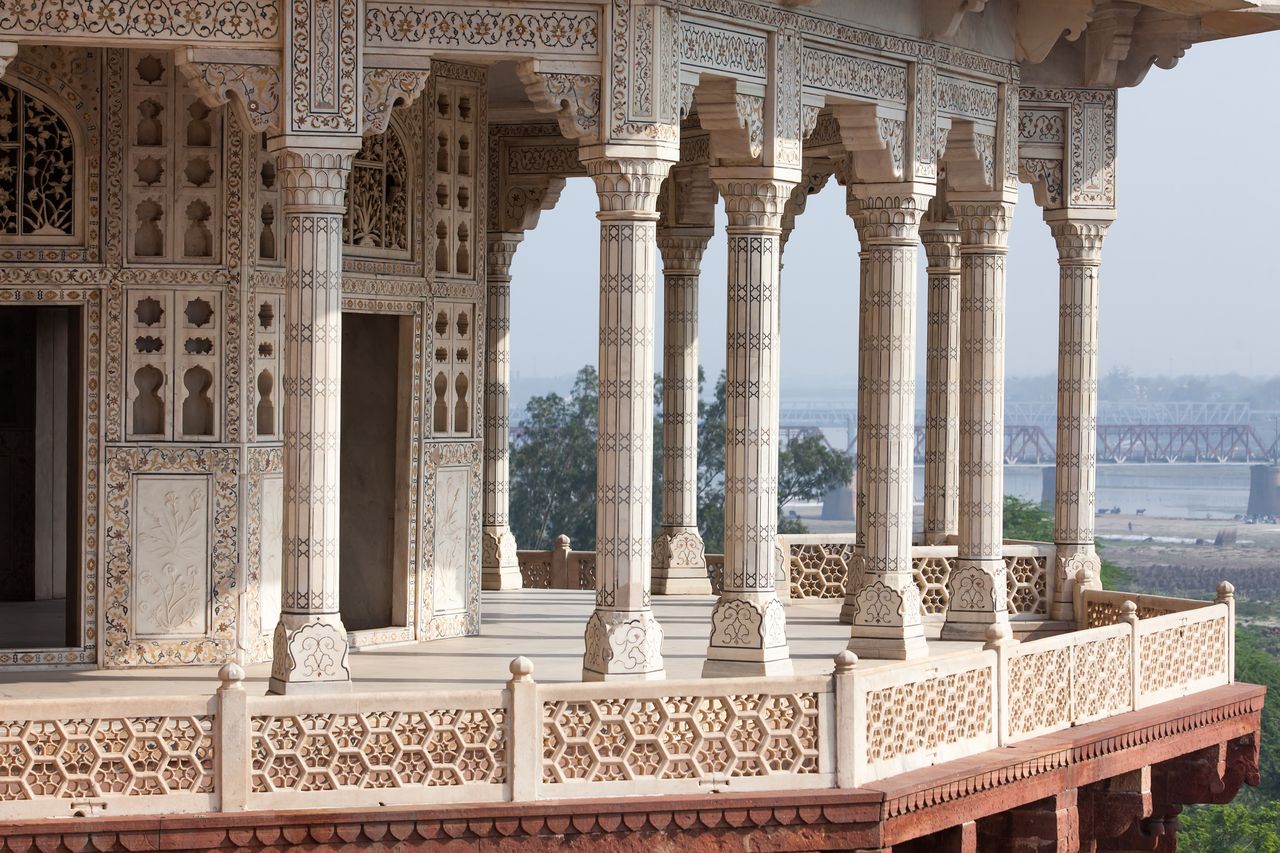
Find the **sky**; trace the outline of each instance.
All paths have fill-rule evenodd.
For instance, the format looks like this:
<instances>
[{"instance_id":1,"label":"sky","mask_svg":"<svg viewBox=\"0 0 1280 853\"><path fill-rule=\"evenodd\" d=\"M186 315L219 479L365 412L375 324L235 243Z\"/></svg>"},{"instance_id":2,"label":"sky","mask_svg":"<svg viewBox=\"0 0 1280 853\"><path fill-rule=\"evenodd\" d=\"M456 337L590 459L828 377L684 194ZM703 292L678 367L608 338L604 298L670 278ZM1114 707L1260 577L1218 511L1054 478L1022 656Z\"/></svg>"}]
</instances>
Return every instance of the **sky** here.
<instances>
[{"instance_id":1,"label":"sky","mask_svg":"<svg viewBox=\"0 0 1280 853\"><path fill-rule=\"evenodd\" d=\"M1100 301L1100 372L1126 368L1139 375L1216 374L1233 372L1253 376L1280 375L1280 275L1275 266L1280 229L1280 32L1195 45L1173 70L1152 69L1139 87L1121 90L1118 109L1117 219L1104 244ZM568 376L597 359L599 251L595 193L589 178L570 179L558 203L525 238L512 264L512 371L518 385L543 393L539 379ZM858 238L844 208L844 191L833 179L810 201L785 249L782 278L782 379L784 396L855 396ZM1007 277L1006 370L1009 376L1045 375L1056 371L1057 250L1028 188L1024 186L1013 219ZM717 208L717 232L704 256L700 286L700 361L709 379L723 370L726 322L724 213ZM923 383L924 283L917 288L918 372ZM661 321L654 368L661 371Z\"/></svg>"}]
</instances>

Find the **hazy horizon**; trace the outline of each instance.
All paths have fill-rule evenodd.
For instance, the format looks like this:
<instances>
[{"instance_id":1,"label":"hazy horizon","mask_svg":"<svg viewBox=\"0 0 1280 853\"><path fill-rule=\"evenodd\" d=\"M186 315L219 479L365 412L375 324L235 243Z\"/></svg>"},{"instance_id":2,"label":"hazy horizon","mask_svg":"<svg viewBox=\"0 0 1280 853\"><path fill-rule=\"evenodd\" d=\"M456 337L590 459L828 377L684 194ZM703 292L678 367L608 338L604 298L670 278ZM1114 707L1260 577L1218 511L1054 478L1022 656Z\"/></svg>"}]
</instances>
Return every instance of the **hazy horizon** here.
<instances>
[{"instance_id":1,"label":"hazy horizon","mask_svg":"<svg viewBox=\"0 0 1280 853\"><path fill-rule=\"evenodd\" d=\"M1280 107L1266 108L1268 80L1280 80L1280 33L1196 45L1171 71L1153 69L1139 88L1121 90L1118 113L1118 217L1105 242L1101 277L1100 376L1118 367L1146 376L1239 374L1251 378L1280 374L1272 319L1280 315L1280 289L1267 271L1275 230L1272 200L1280 189L1280 176L1275 169L1252 169L1244 192L1242 171L1259 159L1252 151L1273 147L1280 134ZM562 377L597 361L598 287L598 229L595 193L588 178L570 179L558 203L525 238L512 267L512 371L524 382ZM810 200L785 249L782 278L782 393L794 397L807 388L850 397L856 391L857 236L844 210L844 190L833 180ZM1006 371L1010 377L1056 373L1058 279L1055 246L1026 185L1014 213L1008 268ZM722 206L717 208L717 231L703 259L700 298L700 362L709 378L724 369L726 257ZM921 283L917 290L918 375L923 379L924 317L923 256L920 252ZM661 371L661 287L655 369Z\"/></svg>"}]
</instances>

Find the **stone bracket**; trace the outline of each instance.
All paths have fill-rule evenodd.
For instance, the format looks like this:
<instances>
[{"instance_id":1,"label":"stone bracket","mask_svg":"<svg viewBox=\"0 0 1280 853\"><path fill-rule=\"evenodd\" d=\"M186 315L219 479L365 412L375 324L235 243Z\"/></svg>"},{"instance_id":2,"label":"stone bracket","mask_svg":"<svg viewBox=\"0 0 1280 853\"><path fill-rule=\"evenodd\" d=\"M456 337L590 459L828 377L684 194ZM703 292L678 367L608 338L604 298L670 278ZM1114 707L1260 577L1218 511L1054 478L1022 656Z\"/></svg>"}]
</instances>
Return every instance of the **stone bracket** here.
<instances>
[{"instance_id":1,"label":"stone bracket","mask_svg":"<svg viewBox=\"0 0 1280 853\"><path fill-rule=\"evenodd\" d=\"M697 113L701 126L710 133L711 156L725 164L744 165L760 165L764 154L766 129L765 96L762 86L730 78L704 76L697 87Z\"/></svg>"},{"instance_id":2,"label":"stone bracket","mask_svg":"<svg viewBox=\"0 0 1280 853\"><path fill-rule=\"evenodd\" d=\"M430 75L429 59L423 67L402 68L398 67L371 67L367 64L363 71L362 88L362 131L364 135L384 133L389 125L391 114L396 107L407 107L413 104L426 89Z\"/></svg>"},{"instance_id":3,"label":"stone bracket","mask_svg":"<svg viewBox=\"0 0 1280 853\"><path fill-rule=\"evenodd\" d=\"M269 50L248 50L232 52L200 48L186 48L178 51L177 66L197 91L203 104L213 107L233 102L252 131L261 132L282 128L281 101L281 66L279 54Z\"/></svg>"},{"instance_id":4,"label":"stone bracket","mask_svg":"<svg viewBox=\"0 0 1280 853\"><path fill-rule=\"evenodd\" d=\"M561 131L566 137L584 142L594 142L600 137L601 81L599 75L543 71L537 60L525 60L517 65L517 75L524 84L526 93L537 109L541 112L555 115Z\"/></svg>"},{"instance_id":5,"label":"stone bracket","mask_svg":"<svg viewBox=\"0 0 1280 853\"><path fill-rule=\"evenodd\" d=\"M841 143L850 156L847 180L870 183L891 183L901 181L905 173L907 125L906 116L900 108L862 103L856 104L832 104L832 113L838 126Z\"/></svg>"}]
</instances>

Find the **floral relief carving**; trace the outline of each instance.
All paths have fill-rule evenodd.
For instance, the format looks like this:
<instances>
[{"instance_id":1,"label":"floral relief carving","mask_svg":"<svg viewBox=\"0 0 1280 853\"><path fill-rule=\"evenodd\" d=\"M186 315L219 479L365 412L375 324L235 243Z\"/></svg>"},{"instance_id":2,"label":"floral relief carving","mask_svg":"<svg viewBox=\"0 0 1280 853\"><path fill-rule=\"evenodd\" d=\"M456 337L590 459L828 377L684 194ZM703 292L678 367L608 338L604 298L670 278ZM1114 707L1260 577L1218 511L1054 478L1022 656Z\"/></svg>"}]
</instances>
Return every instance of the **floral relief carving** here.
<instances>
[{"instance_id":1,"label":"floral relief carving","mask_svg":"<svg viewBox=\"0 0 1280 853\"><path fill-rule=\"evenodd\" d=\"M203 479L171 483L152 477L138 483L140 517L135 567L138 573L136 591L136 623L140 635L173 635L203 632L207 571L208 505L207 486ZM144 486L153 486L150 504L145 498Z\"/></svg>"},{"instance_id":2,"label":"floral relief carving","mask_svg":"<svg viewBox=\"0 0 1280 853\"><path fill-rule=\"evenodd\" d=\"M497 11L485 7L436 9L410 4L374 0L368 4L365 31L366 44L419 43L454 49L490 51L496 48L503 49L537 48L541 53L587 56L597 55L599 48L599 12L576 9L571 12L552 7Z\"/></svg>"},{"instance_id":3,"label":"floral relief carving","mask_svg":"<svg viewBox=\"0 0 1280 853\"><path fill-rule=\"evenodd\" d=\"M993 122L997 120L999 98L996 86L943 74L938 76L938 111L949 115L984 121Z\"/></svg>"},{"instance_id":4,"label":"floral relief carving","mask_svg":"<svg viewBox=\"0 0 1280 853\"><path fill-rule=\"evenodd\" d=\"M751 33L729 30L717 25L690 20L682 20L680 24L680 57L683 64L693 68L732 72L737 76L753 77L764 80L768 69L768 43L765 37Z\"/></svg>"},{"instance_id":5,"label":"floral relief carving","mask_svg":"<svg viewBox=\"0 0 1280 853\"><path fill-rule=\"evenodd\" d=\"M410 243L410 195L411 189L408 161L400 130L393 127L384 133L364 137L361 149L354 157L346 195L346 211L343 222L343 242L358 252L363 249L387 250L407 255Z\"/></svg>"},{"instance_id":6,"label":"floral relief carving","mask_svg":"<svg viewBox=\"0 0 1280 853\"><path fill-rule=\"evenodd\" d=\"M857 56L840 53L806 45L802 53L802 81L805 86L835 93L905 103L907 95L906 67Z\"/></svg>"},{"instance_id":7,"label":"floral relief carving","mask_svg":"<svg viewBox=\"0 0 1280 853\"><path fill-rule=\"evenodd\" d=\"M106 0L98 3L76 3L72 5L36 3L7 4L0 8L0 30L56 35L90 36L99 34L173 38L192 37L222 41L272 43L279 34L278 5L270 2L228 4L211 0L192 0L179 11L143 0Z\"/></svg>"},{"instance_id":8,"label":"floral relief carving","mask_svg":"<svg viewBox=\"0 0 1280 853\"><path fill-rule=\"evenodd\" d=\"M33 239L37 241L51 237L72 236L76 225L75 186L76 153L70 127L54 109L34 96L7 83L0 83L0 237Z\"/></svg>"}]
</instances>

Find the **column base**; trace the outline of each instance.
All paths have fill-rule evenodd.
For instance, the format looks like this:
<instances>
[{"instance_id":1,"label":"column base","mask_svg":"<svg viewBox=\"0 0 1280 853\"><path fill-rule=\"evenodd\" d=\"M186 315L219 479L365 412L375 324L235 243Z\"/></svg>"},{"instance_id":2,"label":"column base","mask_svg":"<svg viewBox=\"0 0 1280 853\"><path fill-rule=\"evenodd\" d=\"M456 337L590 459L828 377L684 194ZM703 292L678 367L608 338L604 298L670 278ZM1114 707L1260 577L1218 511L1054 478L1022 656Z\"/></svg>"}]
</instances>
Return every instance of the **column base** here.
<instances>
[{"instance_id":1,"label":"column base","mask_svg":"<svg viewBox=\"0 0 1280 853\"><path fill-rule=\"evenodd\" d=\"M922 627L918 625L911 629L912 633L904 636L901 632L894 635L869 634L870 631L887 630L859 626L855 626L847 648L860 658L896 660L915 660L928 657L929 651Z\"/></svg>"},{"instance_id":2,"label":"column base","mask_svg":"<svg viewBox=\"0 0 1280 853\"><path fill-rule=\"evenodd\" d=\"M707 574L704 545L696 529L687 527L669 528L663 527L654 541L651 579L652 595L712 595L710 580Z\"/></svg>"},{"instance_id":3,"label":"column base","mask_svg":"<svg viewBox=\"0 0 1280 853\"><path fill-rule=\"evenodd\" d=\"M663 631L650 610L622 611L597 607L588 620L584 635L583 681L642 680L658 680L666 678L661 651Z\"/></svg>"},{"instance_id":4,"label":"column base","mask_svg":"<svg viewBox=\"0 0 1280 853\"><path fill-rule=\"evenodd\" d=\"M717 601L712 614L712 630L702 677L791 674L793 670L786 638L784 608L771 589L766 592L726 592Z\"/></svg>"},{"instance_id":5,"label":"column base","mask_svg":"<svg viewBox=\"0 0 1280 853\"><path fill-rule=\"evenodd\" d=\"M508 527L484 527L482 534L482 562L481 585L483 590L514 590L521 589L523 584L521 571L518 563L516 542Z\"/></svg>"},{"instance_id":6,"label":"column base","mask_svg":"<svg viewBox=\"0 0 1280 853\"><path fill-rule=\"evenodd\" d=\"M351 678L348 663L348 638L346 630L337 614L283 614L275 630L273 642L273 662L268 691L272 694L312 694L346 692L351 689Z\"/></svg>"},{"instance_id":7,"label":"column base","mask_svg":"<svg viewBox=\"0 0 1280 853\"><path fill-rule=\"evenodd\" d=\"M1100 587L1101 563L1093 544L1056 543L1056 573L1054 579L1054 597L1050 607L1050 619L1072 621L1076 619L1075 608L1075 593L1080 573L1084 571L1087 585Z\"/></svg>"},{"instance_id":8,"label":"column base","mask_svg":"<svg viewBox=\"0 0 1280 853\"><path fill-rule=\"evenodd\" d=\"M988 627L996 623L1008 626L1009 620L1006 584L1006 568L1002 558L959 558L948 579L949 606L941 635L942 640L986 641Z\"/></svg>"}]
</instances>

